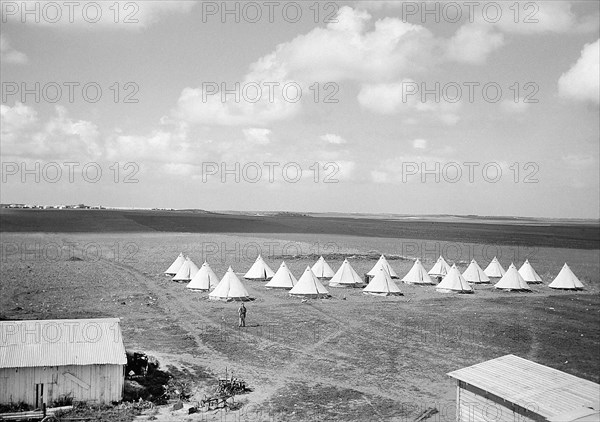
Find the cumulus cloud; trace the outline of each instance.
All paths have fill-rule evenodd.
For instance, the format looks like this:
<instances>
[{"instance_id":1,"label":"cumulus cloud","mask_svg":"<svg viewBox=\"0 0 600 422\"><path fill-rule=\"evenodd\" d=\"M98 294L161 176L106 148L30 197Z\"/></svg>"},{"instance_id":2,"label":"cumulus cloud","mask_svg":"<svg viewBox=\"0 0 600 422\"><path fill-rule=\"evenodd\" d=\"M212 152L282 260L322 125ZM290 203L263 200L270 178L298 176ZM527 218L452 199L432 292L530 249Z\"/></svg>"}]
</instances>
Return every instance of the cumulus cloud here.
<instances>
[{"instance_id":1,"label":"cumulus cloud","mask_svg":"<svg viewBox=\"0 0 600 422\"><path fill-rule=\"evenodd\" d=\"M13 107L3 105L0 107L2 128L2 156L11 156L50 159L77 159L81 158L94 159L100 156L102 152L99 133L97 126L91 122L83 120L77 120L70 117L66 109L62 106L55 106L54 115L44 122L38 120L36 110L17 102Z\"/></svg>"},{"instance_id":2,"label":"cumulus cloud","mask_svg":"<svg viewBox=\"0 0 600 422\"><path fill-rule=\"evenodd\" d=\"M347 142L346 140L339 135L333 134L327 134L320 136L320 139L328 143L337 145L344 144Z\"/></svg>"},{"instance_id":3,"label":"cumulus cloud","mask_svg":"<svg viewBox=\"0 0 600 422\"><path fill-rule=\"evenodd\" d=\"M185 133L179 133L175 131L155 130L146 135L126 134L114 134L107 137L105 148L105 155L107 159L112 160L142 162L174 163L189 164L194 163L197 157Z\"/></svg>"},{"instance_id":4,"label":"cumulus cloud","mask_svg":"<svg viewBox=\"0 0 600 422\"><path fill-rule=\"evenodd\" d=\"M412 113L413 118L415 113L420 114L430 115L446 124L451 126L456 124L461 119L458 113L462 103L458 102L453 103L441 98L437 102L433 97L423 98L419 92L422 88L423 84L418 84L408 78L398 82L375 84L364 84L362 85L357 98L360 105L364 108L375 113L385 115L390 115L400 113Z\"/></svg>"},{"instance_id":5,"label":"cumulus cloud","mask_svg":"<svg viewBox=\"0 0 600 422\"><path fill-rule=\"evenodd\" d=\"M271 134L271 130L262 128L249 128L247 129L243 129L243 133L247 141L253 143L261 145L265 145L270 142L269 135Z\"/></svg>"},{"instance_id":6,"label":"cumulus cloud","mask_svg":"<svg viewBox=\"0 0 600 422\"><path fill-rule=\"evenodd\" d=\"M33 108L18 102L12 107L4 104L0 105L1 127L2 138L16 135L19 132L31 126L37 122L37 113Z\"/></svg>"},{"instance_id":7,"label":"cumulus cloud","mask_svg":"<svg viewBox=\"0 0 600 422\"><path fill-rule=\"evenodd\" d=\"M412 145L414 149L422 149L422 150L427 148L427 140L423 139L416 139L412 141Z\"/></svg>"},{"instance_id":8,"label":"cumulus cloud","mask_svg":"<svg viewBox=\"0 0 600 422\"><path fill-rule=\"evenodd\" d=\"M490 25L472 24L466 24L461 26L451 39L448 42L446 53L449 60L471 64L483 64L491 53L501 47L504 43L504 35L495 31Z\"/></svg>"},{"instance_id":9,"label":"cumulus cloud","mask_svg":"<svg viewBox=\"0 0 600 422\"><path fill-rule=\"evenodd\" d=\"M300 108L300 101L293 101L298 95L290 93L286 98L281 89L287 85L285 83L273 88L274 96L273 102L269 97L268 89L257 82L248 81L239 85L239 102L232 96L222 97L220 93L216 93L206 88L185 88L180 95L176 108L170 112L172 117L193 124L201 124L231 126L246 125L265 125L272 122L287 119L297 114ZM254 101L255 93L246 96L242 94L245 87L255 83L260 86L262 95L258 101ZM236 89L234 85L226 89Z\"/></svg>"},{"instance_id":10,"label":"cumulus cloud","mask_svg":"<svg viewBox=\"0 0 600 422\"><path fill-rule=\"evenodd\" d=\"M0 59L3 63L14 64L25 64L28 60L27 56L23 53L14 49L10 44L7 38L4 34L0 34Z\"/></svg>"},{"instance_id":11,"label":"cumulus cloud","mask_svg":"<svg viewBox=\"0 0 600 422\"><path fill-rule=\"evenodd\" d=\"M396 113L401 109L403 105L406 107L410 107L404 100L410 97L403 97L405 87L407 82L413 82L408 80L398 82L374 84L366 84L362 85L357 98L360 105L365 108L373 112L380 114L388 115Z\"/></svg>"},{"instance_id":12,"label":"cumulus cloud","mask_svg":"<svg viewBox=\"0 0 600 422\"><path fill-rule=\"evenodd\" d=\"M367 30L367 26L371 21L371 15L366 11L345 6L340 8L337 18L337 23L330 23L324 28L316 28L285 43L279 44L275 51L261 58L251 66L251 73L265 77L282 78L284 75L296 80L327 82L332 81L356 80L363 81L382 81L395 79L403 71L424 66L433 59L432 51L435 45L432 33L423 26L413 25L396 18L386 18L375 21L373 30Z\"/></svg>"},{"instance_id":13,"label":"cumulus cloud","mask_svg":"<svg viewBox=\"0 0 600 422\"><path fill-rule=\"evenodd\" d=\"M515 16L515 8L513 3L505 2L497 2L501 5L502 13L502 18L497 22L496 26L504 32L520 34L535 34L552 32L556 33L579 32L590 32L598 29L598 13L588 16L580 18L572 11L572 6L571 2L560 0L552 0L554 1L532 2L523 2L519 3L519 15ZM481 12L478 15L478 21L483 21L483 16Z\"/></svg>"},{"instance_id":14,"label":"cumulus cloud","mask_svg":"<svg viewBox=\"0 0 600 422\"><path fill-rule=\"evenodd\" d=\"M561 158L564 164L570 167L575 169L590 168L597 168L597 158L591 155L579 154L568 154Z\"/></svg>"},{"instance_id":15,"label":"cumulus cloud","mask_svg":"<svg viewBox=\"0 0 600 422\"><path fill-rule=\"evenodd\" d=\"M356 167L356 163L354 161L346 160L339 160L334 163L337 167L334 175L330 168L329 174L332 178L340 181L341 182L351 180L354 176L355 171Z\"/></svg>"},{"instance_id":16,"label":"cumulus cloud","mask_svg":"<svg viewBox=\"0 0 600 422\"><path fill-rule=\"evenodd\" d=\"M600 72L600 39L595 42L584 46L579 59L568 71L561 76L558 82L559 95L566 98L583 101L589 101L598 104L600 100L599 76Z\"/></svg>"}]
</instances>

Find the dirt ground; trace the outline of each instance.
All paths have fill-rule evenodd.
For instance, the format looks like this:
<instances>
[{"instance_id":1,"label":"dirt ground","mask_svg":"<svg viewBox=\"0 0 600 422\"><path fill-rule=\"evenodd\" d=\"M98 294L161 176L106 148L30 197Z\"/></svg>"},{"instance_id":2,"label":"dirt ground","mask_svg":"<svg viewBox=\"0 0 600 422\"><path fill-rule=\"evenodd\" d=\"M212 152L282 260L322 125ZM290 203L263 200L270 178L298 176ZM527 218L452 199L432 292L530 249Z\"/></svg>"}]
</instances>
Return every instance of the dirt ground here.
<instances>
[{"instance_id":1,"label":"dirt ground","mask_svg":"<svg viewBox=\"0 0 600 422\"><path fill-rule=\"evenodd\" d=\"M391 298L373 297L356 290L330 288L332 299L303 301L284 292L264 289L264 283L244 281L254 300L248 303L247 328L237 328L237 303L209 302L207 293L192 292L162 274L180 251L187 252L198 265L206 258L220 277L231 264L240 277L251 266L257 244L275 271L283 257L297 278L317 254L350 256L351 263L360 275L369 270L377 258L363 255L376 252L403 255L390 240L364 239L338 236L335 240L335 251L317 236L285 235L245 235L162 233L134 234L30 234L2 233L0 316L9 319L120 317L126 347L156 356L164 367L169 364L198 373L197 400L209 392L215 378L228 373L245 380L254 391L238 398L242 408L231 412L217 411L187 415L187 408L174 412L162 406L153 420L220 420L269 420L410 421L431 406L439 410L429 421L454 420L455 383L446 373L466 366L511 353L599 383L600 364L597 358L600 347L600 266L598 250L537 249L535 263L545 285L532 285L533 293L498 292L490 286L476 286L474 295L440 294L431 286L410 286L398 282L404 296ZM586 286L586 290L578 293L555 291L546 286L567 260ZM410 268L412 261L397 256L389 262L402 277ZM434 253L422 259L427 269L433 265ZM463 271L469 260L464 257L456 260ZM328 260L335 271L343 258ZM268 242L273 247L267 255L262 248ZM298 252L287 257L292 242ZM509 265L508 252L502 263Z\"/></svg>"}]
</instances>

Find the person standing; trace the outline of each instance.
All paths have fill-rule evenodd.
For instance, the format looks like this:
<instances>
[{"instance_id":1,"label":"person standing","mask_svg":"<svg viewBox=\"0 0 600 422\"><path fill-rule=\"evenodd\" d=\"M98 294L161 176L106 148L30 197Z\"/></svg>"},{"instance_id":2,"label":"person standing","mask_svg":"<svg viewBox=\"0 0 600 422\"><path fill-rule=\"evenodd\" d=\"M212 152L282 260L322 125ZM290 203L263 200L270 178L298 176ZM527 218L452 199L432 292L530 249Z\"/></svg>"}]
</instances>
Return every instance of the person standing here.
<instances>
[{"instance_id":1,"label":"person standing","mask_svg":"<svg viewBox=\"0 0 600 422\"><path fill-rule=\"evenodd\" d=\"M239 327L245 327L245 323L246 313L247 311L243 303L244 302L242 302L238 310L239 318Z\"/></svg>"}]
</instances>

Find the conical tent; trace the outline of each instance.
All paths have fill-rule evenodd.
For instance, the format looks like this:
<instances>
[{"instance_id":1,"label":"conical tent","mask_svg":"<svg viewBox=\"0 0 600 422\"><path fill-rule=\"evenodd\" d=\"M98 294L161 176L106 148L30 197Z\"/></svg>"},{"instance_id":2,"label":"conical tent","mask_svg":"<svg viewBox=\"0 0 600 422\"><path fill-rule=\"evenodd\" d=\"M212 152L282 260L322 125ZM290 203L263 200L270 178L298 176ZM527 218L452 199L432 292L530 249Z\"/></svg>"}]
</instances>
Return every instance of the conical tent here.
<instances>
[{"instance_id":1,"label":"conical tent","mask_svg":"<svg viewBox=\"0 0 600 422\"><path fill-rule=\"evenodd\" d=\"M435 284L429 275L419 259L416 260L409 272L402 278L402 282L409 284Z\"/></svg>"},{"instance_id":2,"label":"conical tent","mask_svg":"<svg viewBox=\"0 0 600 422\"><path fill-rule=\"evenodd\" d=\"M451 267L448 264L442 256L440 256L434 265L429 271L428 273L430 276L437 277L443 277L447 275Z\"/></svg>"},{"instance_id":3,"label":"conical tent","mask_svg":"<svg viewBox=\"0 0 600 422\"><path fill-rule=\"evenodd\" d=\"M188 257L186 256L185 261L172 280L174 281L181 282L185 281L189 282L196 274L199 270L196 264Z\"/></svg>"},{"instance_id":4,"label":"conical tent","mask_svg":"<svg viewBox=\"0 0 600 422\"><path fill-rule=\"evenodd\" d=\"M348 260L346 258L343 263L335 274L329 282L329 287L361 287L365 285L362 279L356 272L352 267Z\"/></svg>"},{"instance_id":5,"label":"conical tent","mask_svg":"<svg viewBox=\"0 0 600 422\"><path fill-rule=\"evenodd\" d=\"M264 287L270 288L283 289L291 289L298 282L287 266L283 260L281 265L273 277Z\"/></svg>"},{"instance_id":6,"label":"conical tent","mask_svg":"<svg viewBox=\"0 0 600 422\"><path fill-rule=\"evenodd\" d=\"M332 268L328 264L322 256L321 256L315 264L311 267L312 272L320 279L331 279L335 274Z\"/></svg>"},{"instance_id":7,"label":"conical tent","mask_svg":"<svg viewBox=\"0 0 600 422\"><path fill-rule=\"evenodd\" d=\"M511 263L509 268L498 282L493 286L497 289L500 289L512 291L527 291L531 290L527 283L519 273L515 266Z\"/></svg>"},{"instance_id":8,"label":"conical tent","mask_svg":"<svg viewBox=\"0 0 600 422\"><path fill-rule=\"evenodd\" d=\"M189 289L207 291L216 286L220 282L217 276L206 261L205 261L195 275L191 280L186 287Z\"/></svg>"},{"instance_id":9,"label":"conical tent","mask_svg":"<svg viewBox=\"0 0 600 422\"><path fill-rule=\"evenodd\" d=\"M495 256L493 259L484 271L487 276L491 278L500 278L504 276L506 272L499 262L497 258Z\"/></svg>"},{"instance_id":10,"label":"conical tent","mask_svg":"<svg viewBox=\"0 0 600 422\"><path fill-rule=\"evenodd\" d=\"M230 266L228 270L219 283L209 295L209 299L213 300L230 301L236 300L239 301L245 301L250 300L249 293L243 284L234 272Z\"/></svg>"},{"instance_id":11,"label":"conical tent","mask_svg":"<svg viewBox=\"0 0 600 422\"><path fill-rule=\"evenodd\" d=\"M377 275L379 269L382 268L389 274L392 279L398 279L399 277L397 274L390 265L384 255L381 255L381 256L377 262L373 267L366 275L373 276Z\"/></svg>"},{"instance_id":12,"label":"conical tent","mask_svg":"<svg viewBox=\"0 0 600 422\"><path fill-rule=\"evenodd\" d=\"M391 278L387 271L382 268L380 268L375 276L371 280L367 286L363 289L363 293L367 294L376 295L386 296L391 295L402 295L401 291L396 284Z\"/></svg>"},{"instance_id":13,"label":"conical tent","mask_svg":"<svg viewBox=\"0 0 600 422\"><path fill-rule=\"evenodd\" d=\"M164 273L166 275L174 276L185 262L185 258L183 254L184 253L180 253L178 257L175 260Z\"/></svg>"},{"instance_id":14,"label":"conical tent","mask_svg":"<svg viewBox=\"0 0 600 422\"><path fill-rule=\"evenodd\" d=\"M447 275L443 279L436 287L436 290L442 292L450 292L469 293L473 293L473 289L462 275L455 265L453 265Z\"/></svg>"},{"instance_id":15,"label":"conical tent","mask_svg":"<svg viewBox=\"0 0 600 422\"><path fill-rule=\"evenodd\" d=\"M565 263L561 270L554 280L550 283L548 287L555 289L562 289L577 290L582 289L585 287L572 271L569 266Z\"/></svg>"},{"instance_id":16,"label":"conical tent","mask_svg":"<svg viewBox=\"0 0 600 422\"><path fill-rule=\"evenodd\" d=\"M303 274L293 288L289 292L290 296L298 296L312 298L319 298L326 297L330 296L328 290L323 286L319 280L312 271L308 265Z\"/></svg>"},{"instance_id":17,"label":"conical tent","mask_svg":"<svg viewBox=\"0 0 600 422\"><path fill-rule=\"evenodd\" d=\"M471 262L463 274L463 276L467 282L474 283L489 283L490 279L484 271L473 258Z\"/></svg>"},{"instance_id":18,"label":"conical tent","mask_svg":"<svg viewBox=\"0 0 600 422\"><path fill-rule=\"evenodd\" d=\"M251 280L270 280L274 275L273 271L266 263L259 254L255 262L252 266L244 276L244 278Z\"/></svg>"},{"instance_id":19,"label":"conical tent","mask_svg":"<svg viewBox=\"0 0 600 422\"><path fill-rule=\"evenodd\" d=\"M526 260L519 270L518 269L519 273L527 283L543 283L541 278L529 262L530 261Z\"/></svg>"}]
</instances>

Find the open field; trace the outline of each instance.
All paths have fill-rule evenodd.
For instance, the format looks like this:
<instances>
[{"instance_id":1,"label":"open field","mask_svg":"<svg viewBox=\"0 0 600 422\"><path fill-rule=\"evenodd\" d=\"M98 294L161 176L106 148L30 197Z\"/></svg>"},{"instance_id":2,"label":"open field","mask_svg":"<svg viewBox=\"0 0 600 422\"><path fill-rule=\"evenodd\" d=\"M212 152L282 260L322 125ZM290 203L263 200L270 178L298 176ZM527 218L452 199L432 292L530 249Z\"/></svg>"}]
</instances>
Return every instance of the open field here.
<instances>
[{"instance_id":1,"label":"open field","mask_svg":"<svg viewBox=\"0 0 600 422\"><path fill-rule=\"evenodd\" d=\"M421 239L456 242L487 243L491 242L504 245L560 247L582 249L598 249L600 242L600 228L598 221L578 220L571 221L539 219L530 219L516 225L514 219L453 218L417 217L410 219L353 218L324 215L317 217L286 213L264 216L210 213L205 211L96 210L44 210L0 209L0 232L157 232L212 233L306 233L401 239Z\"/></svg>"},{"instance_id":2,"label":"open field","mask_svg":"<svg viewBox=\"0 0 600 422\"><path fill-rule=\"evenodd\" d=\"M225 414L191 415L189 420L341 420L411 420L430 406L441 411L429 420L442 421L454 420L455 387L447 372L508 353L512 353L596 382L600 381L600 364L596 356L600 349L600 274L600 251L596 249L559 249L535 246L524 248L498 243L482 244L317 234L149 233L2 233L0 314L7 319L62 318L120 316L126 347L156 355L162 363L188 368L206 367L214 376L222 375L226 368L247 381L255 391L239 398L246 404L238 411ZM230 264L238 274L246 272L259 250L275 270L283 256L296 276L320 254L325 254L335 271L345 256L358 256L350 261L359 274L368 271L381 251L392 256L390 263L401 276L413 265L410 257L420 257L428 269L441 250L464 270L471 256L486 264L485 254L497 254L505 267L513 260L518 265L528 257L547 284L566 260L588 288L577 293L550 290L546 285L532 285L533 293L525 294L495 291L489 286L477 286L475 295L446 295L435 292L434 287L400 286L405 295L397 298L380 298L363 295L360 291L330 288L333 299L303 302L285 292L266 290L259 282L245 282L254 300L248 304L248 327L241 331L237 328L236 303L209 302L206 293L187 292L183 284L173 283L161 273L182 250L198 263L205 257L220 277Z\"/></svg>"}]
</instances>

